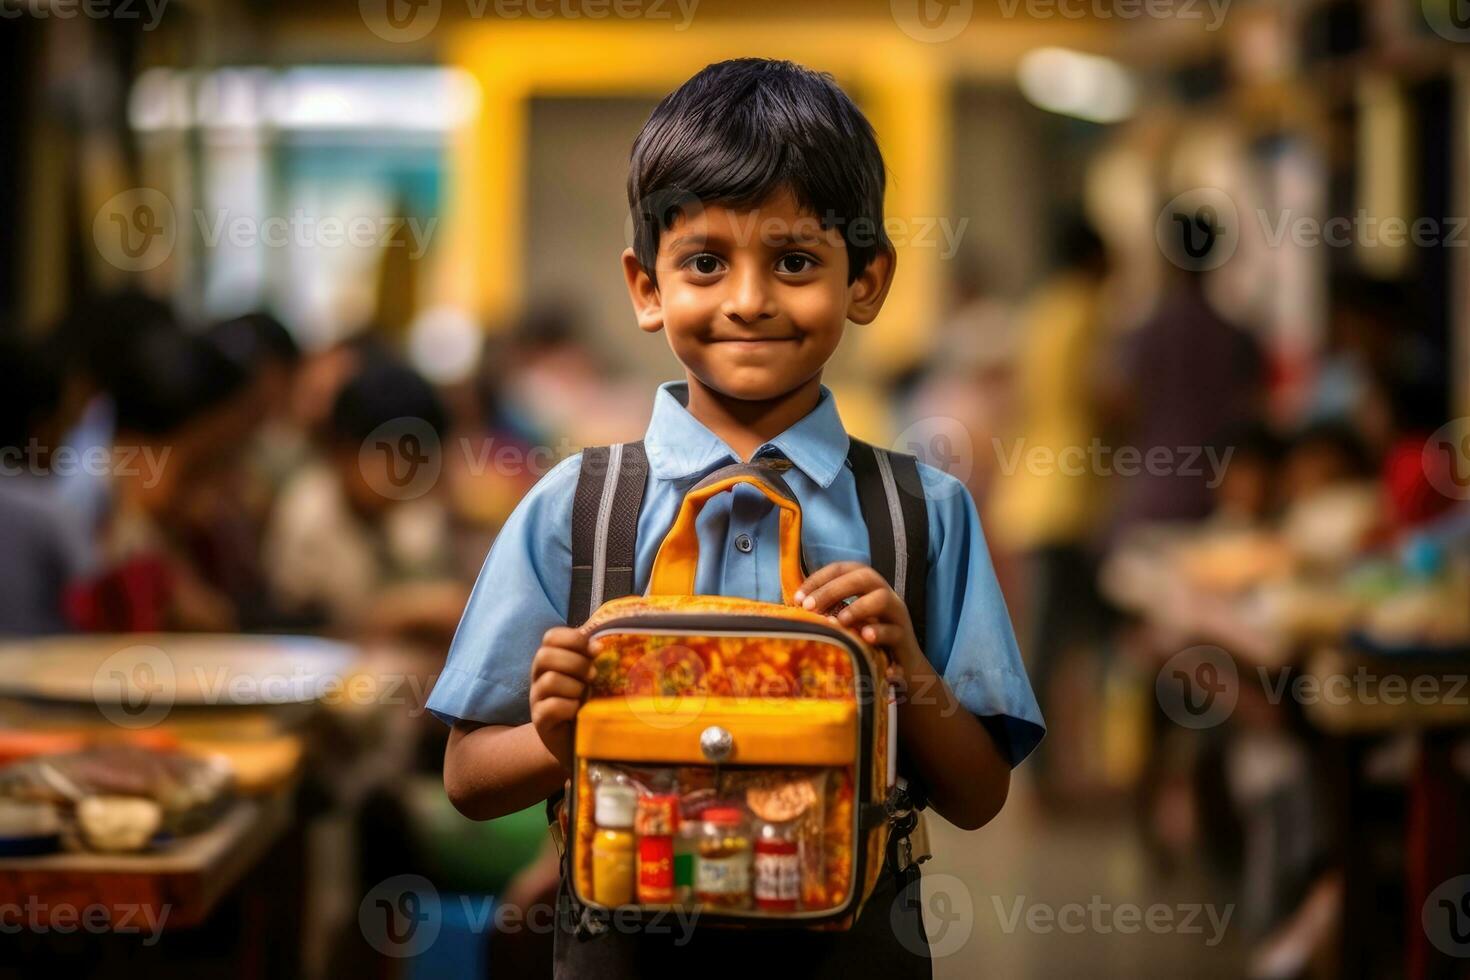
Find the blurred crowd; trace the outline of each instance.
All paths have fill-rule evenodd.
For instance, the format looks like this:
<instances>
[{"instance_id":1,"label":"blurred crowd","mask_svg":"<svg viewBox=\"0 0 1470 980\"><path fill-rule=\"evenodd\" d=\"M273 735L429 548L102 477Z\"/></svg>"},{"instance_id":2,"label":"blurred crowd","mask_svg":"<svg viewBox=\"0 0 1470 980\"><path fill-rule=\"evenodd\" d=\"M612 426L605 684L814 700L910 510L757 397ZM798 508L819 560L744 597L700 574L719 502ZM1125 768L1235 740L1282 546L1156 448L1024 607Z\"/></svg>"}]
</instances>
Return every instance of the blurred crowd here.
<instances>
[{"instance_id":1,"label":"blurred crowd","mask_svg":"<svg viewBox=\"0 0 1470 980\"><path fill-rule=\"evenodd\" d=\"M367 330L325 350L303 353L287 326L263 312L209 324L187 322L163 301L127 291L87 300L43 331L11 330L0 337L13 376L3 393L4 479L0 479L0 520L6 542L0 593L0 635L20 636L72 631L310 632L357 639L387 637L446 645L495 527L530 485L568 451L568 412L608 419L603 376L561 313L538 313L484 352L482 368L455 386L432 385L382 331Z\"/></svg>"},{"instance_id":2,"label":"blurred crowd","mask_svg":"<svg viewBox=\"0 0 1470 980\"><path fill-rule=\"evenodd\" d=\"M1340 930L1345 815L1402 834L1403 801L1416 750L1401 731L1379 740L1375 776L1390 785L1387 806L1375 813L1335 783L1327 737L1307 724L1293 698L1269 697L1253 677L1292 679L1305 653L1288 638L1269 656L1245 642L1315 616L1324 642L1343 643L1350 628L1379 627L1401 649L1455 649L1470 643L1470 593L1464 573L1470 554L1470 510L1452 469L1470 458L1434 450L1431 434L1449 423L1451 399L1443 370L1416 329L1416 300L1409 287L1346 269L1331 280L1325 337L1310 366L1288 381L1261 325L1222 316L1208 254L1171 265L1144 316L1129 315L1117 300L1115 255L1081 215L1059 224L1051 272L1018 304L962 290L936 359L907 397L907 421L940 415L962 418L975 444L970 479L1050 731L1029 767L1039 800L1055 816L1094 812L1109 799L1131 808L1157 871L1213 867L1240 897L1254 976L1298 976ZM1233 713L1194 725L1154 684L1175 663L1193 673L1201 643L1221 644L1201 657L1232 669ZM1203 621L1197 595L1218 602L1243 640L1237 645ZM1397 934L1392 919L1377 939L1390 946Z\"/></svg>"}]
</instances>

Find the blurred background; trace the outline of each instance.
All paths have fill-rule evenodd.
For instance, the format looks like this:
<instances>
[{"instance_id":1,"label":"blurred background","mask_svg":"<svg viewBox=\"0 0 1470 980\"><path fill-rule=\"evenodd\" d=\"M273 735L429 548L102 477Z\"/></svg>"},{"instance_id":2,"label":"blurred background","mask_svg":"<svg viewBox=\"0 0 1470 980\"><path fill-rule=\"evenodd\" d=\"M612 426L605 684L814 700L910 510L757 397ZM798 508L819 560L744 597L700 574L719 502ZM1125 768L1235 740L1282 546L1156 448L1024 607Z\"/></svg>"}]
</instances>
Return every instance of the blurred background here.
<instances>
[{"instance_id":1,"label":"blurred background","mask_svg":"<svg viewBox=\"0 0 1470 980\"><path fill-rule=\"evenodd\" d=\"M789 58L832 73L872 119L890 171L887 210L900 273L879 322L853 330L826 377L850 431L950 470L972 490L1050 733L993 825L965 835L932 818L924 900L938 976L1470 977L1470 321L1465 272L1470 231L1470 22L1458 0L907 0L806 3L718 0L0 0L0 346L12 371L0 399L0 974L100 976L548 976L552 864L540 811L476 825L452 811L439 780L446 729L422 709L481 561L514 503L551 465L585 445L640 437L657 382L680 375L662 340L635 331L617 261L631 234L623 188L630 142L659 97L709 62L746 55Z\"/></svg>"}]
</instances>

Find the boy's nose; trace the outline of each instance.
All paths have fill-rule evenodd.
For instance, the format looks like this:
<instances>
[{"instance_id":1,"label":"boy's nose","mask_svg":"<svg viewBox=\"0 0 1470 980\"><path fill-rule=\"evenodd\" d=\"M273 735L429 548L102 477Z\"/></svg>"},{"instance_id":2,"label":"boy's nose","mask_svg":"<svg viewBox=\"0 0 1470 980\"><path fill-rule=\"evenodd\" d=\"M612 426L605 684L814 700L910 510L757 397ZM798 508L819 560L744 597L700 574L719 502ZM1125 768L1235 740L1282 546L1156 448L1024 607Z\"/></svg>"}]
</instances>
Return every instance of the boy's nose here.
<instances>
[{"instance_id":1,"label":"boy's nose","mask_svg":"<svg viewBox=\"0 0 1470 980\"><path fill-rule=\"evenodd\" d=\"M749 323L774 316L776 312L771 291L758 270L747 270L733 273L727 280L731 288L724 301L722 312L733 321Z\"/></svg>"}]
</instances>

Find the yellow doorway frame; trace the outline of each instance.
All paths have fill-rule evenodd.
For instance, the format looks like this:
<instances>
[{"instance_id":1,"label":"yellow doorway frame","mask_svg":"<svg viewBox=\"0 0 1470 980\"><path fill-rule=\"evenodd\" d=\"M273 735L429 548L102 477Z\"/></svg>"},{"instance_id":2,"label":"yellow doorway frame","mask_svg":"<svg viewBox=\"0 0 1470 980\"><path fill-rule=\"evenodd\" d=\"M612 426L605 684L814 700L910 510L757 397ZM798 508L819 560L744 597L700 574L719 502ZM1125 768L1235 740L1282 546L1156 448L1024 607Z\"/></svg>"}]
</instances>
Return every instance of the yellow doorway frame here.
<instances>
[{"instance_id":1,"label":"yellow doorway frame","mask_svg":"<svg viewBox=\"0 0 1470 980\"><path fill-rule=\"evenodd\" d=\"M874 126L888 170L886 217L907 223L908 234L920 238L926 221L959 220L950 213L951 93L959 77L1009 82L1023 52L1044 44L1098 50L1105 34L1095 22L975 19L961 35L943 44L924 43L904 33L890 17L761 18L703 17L681 31L668 21L571 20L467 21L456 26L445 50L447 63L464 69L479 83L480 107L474 121L455 142L449 173L445 235L448 242L440 295L498 325L522 310L527 147L530 100L535 97L662 96L710 62L751 55L789 59L828 72L852 92ZM928 352L932 331L945 306L947 278L939 245L944 237L931 231L922 243L897 242L898 274L880 319L859 334L860 361L879 376L907 367Z\"/></svg>"},{"instance_id":2,"label":"yellow doorway frame","mask_svg":"<svg viewBox=\"0 0 1470 980\"><path fill-rule=\"evenodd\" d=\"M794 60L831 73L858 96L877 133L889 172L886 212L890 220L936 220L947 213L950 79L933 46L913 42L888 22L770 25L727 20L678 33L667 23L548 22L532 24L477 23L461 26L449 49L449 63L468 71L479 83L480 105L475 121L455 144L449 174L445 298L473 310L493 325L517 313L522 302L528 112L533 96L662 96L710 62L752 54ZM925 351L928 331L943 302L944 277L938 248L899 244L898 275L880 322L863 332L862 351L885 365L903 366Z\"/></svg>"}]
</instances>

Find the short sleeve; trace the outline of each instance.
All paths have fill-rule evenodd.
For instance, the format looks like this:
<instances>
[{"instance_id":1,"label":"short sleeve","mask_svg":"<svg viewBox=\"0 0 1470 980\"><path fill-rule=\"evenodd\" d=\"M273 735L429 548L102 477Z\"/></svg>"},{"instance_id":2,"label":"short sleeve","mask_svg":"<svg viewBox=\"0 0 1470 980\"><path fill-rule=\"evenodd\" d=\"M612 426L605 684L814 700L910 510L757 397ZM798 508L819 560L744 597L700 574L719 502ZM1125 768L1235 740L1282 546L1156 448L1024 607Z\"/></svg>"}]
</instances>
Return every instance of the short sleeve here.
<instances>
[{"instance_id":1,"label":"short sleeve","mask_svg":"<svg viewBox=\"0 0 1470 980\"><path fill-rule=\"evenodd\" d=\"M927 657L952 690L961 704L982 721L1011 765L1016 766L1038 745L1046 730L1021 658L1012 625L998 584L973 498L959 479L921 463L921 473L928 503L930 567L927 592Z\"/></svg>"},{"instance_id":2,"label":"short sleeve","mask_svg":"<svg viewBox=\"0 0 1470 980\"><path fill-rule=\"evenodd\" d=\"M445 665L428 700L427 709L448 724L461 719L489 724L518 725L529 721L529 693L531 661L545 631L566 623L571 571L571 514L580 465L579 453L563 461L537 483L514 510L498 534L481 569L453 639Z\"/></svg>"}]
</instances>

